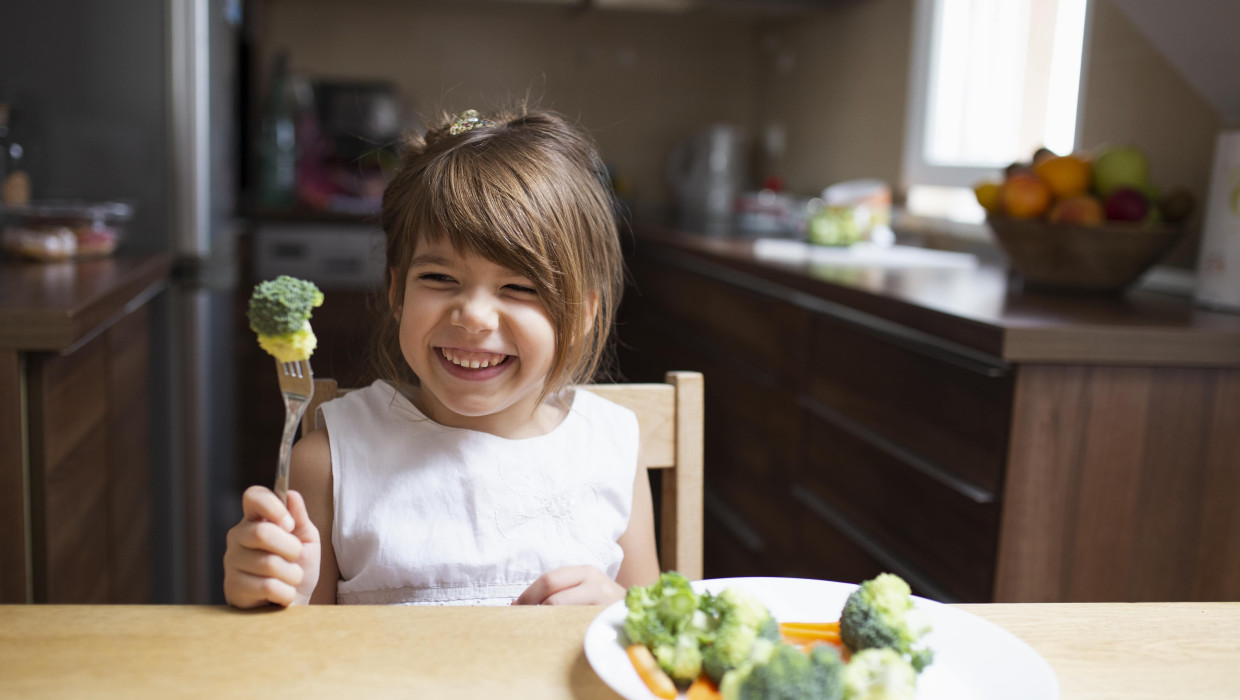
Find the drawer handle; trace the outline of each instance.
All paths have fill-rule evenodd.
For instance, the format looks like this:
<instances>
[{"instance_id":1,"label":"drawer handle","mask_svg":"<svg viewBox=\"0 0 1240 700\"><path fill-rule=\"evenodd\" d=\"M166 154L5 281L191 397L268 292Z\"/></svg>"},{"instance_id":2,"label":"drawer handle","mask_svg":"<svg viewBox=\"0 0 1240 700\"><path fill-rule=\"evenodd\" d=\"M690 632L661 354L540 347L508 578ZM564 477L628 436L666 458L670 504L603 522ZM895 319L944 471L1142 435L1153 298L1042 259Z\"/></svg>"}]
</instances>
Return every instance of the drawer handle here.
<instances>
[{"instance_id":1,"label":"drawer handle","mask_svg":"<svg viewBox=\"0 0 1240 700\"><path fill-rule=\"evenodd\" d=\"M712 515L719 520L722 526L751 553L758 554L766 550L765 540L760 534L746 523L743 518L729 507L712 490L705 490L704 495L704 507Z\"/></svg>"},{"instance_id":2,"label":"drawer handle","mask_svg":"<svg viewBox=\"0 0 1240 700\"><path fill-rule=\"evenodd\" d=\"M892 457L957 493L980 505L990 504L995 501L995 495L991 492L955 475L932 461L922 457L852 420L840 412L815 399L809 398L800 398L797 403L802 409L807 410L845 432Z\"/></svg>"},{"instance_id":3,"label":"drawer handle","mask_svg":"<svg viewBox=\"0 0 1240 700\"><path fill-rule=\"evenodd\" d=\"M818 496L802 486L793 484L791 496L815 515L828 523L856 545L892 572L897 574L926 596L945 603L959 602L959 598L950 594L918 569L906 563L888 548L849 520Z\"/></svg>"}]
</instances>

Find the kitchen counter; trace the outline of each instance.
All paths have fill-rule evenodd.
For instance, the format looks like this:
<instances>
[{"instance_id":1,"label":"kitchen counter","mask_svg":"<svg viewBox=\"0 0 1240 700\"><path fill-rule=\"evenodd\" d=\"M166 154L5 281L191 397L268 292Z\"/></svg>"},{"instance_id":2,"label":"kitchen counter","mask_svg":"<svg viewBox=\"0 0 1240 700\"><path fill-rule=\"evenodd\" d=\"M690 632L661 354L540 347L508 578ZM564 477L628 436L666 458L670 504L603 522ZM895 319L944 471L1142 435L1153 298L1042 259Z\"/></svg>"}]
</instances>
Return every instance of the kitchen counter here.
<instances>
[{"instance_id":1,"label":"kitchen counter","mask_svg":"<svg viewBox=\"0 0 1240 700\"><path fill-rule=\"evenodd\" d=\"M755 254L754 240L708 237L644 223L638 226L636 245L655 249L656 254L675 255L715 265L718 272L747 276L749 285L771 282L810 296L818 306L849 310L853 316L879 323L895 323L910 331L923 333L967 353L976 352L1007 362L1083 362L1095 364L1135 364L1240 366L1240 314L1219 313L1196 307L1190 300L1142 290L1115 297L1014 292L1002 267L982 265L974 269L847 267L762 259Z\"/></svg>"},{"instance_id":2,"label":"kitchen counter","mask_svg":"<svg viewBox=\"0 0 1240 700\"><path fill-rule=\"evenodd\" d=\"M150 300L167 288L171 261L165 253L47 264L0 260L0 602L147 602L150 590L149 461L150 400L147 394L150 366Z\"/></svg>"},{"instance_id":3,"label":"kitchen counter","mask_svg":"<svg viewBox=\"0 0 1240 700\"><path fill-rule=\"evenodd\" d=\"M948 602L1204 601L1240 599L1240 538L1235 537L1240 498L1240 316L1197 309L1190 300L1139 290L1120 297L1084 297L1014 292L1003 269L995 266L905 268L800 262L759 256L753 240L711 238L639 223L627 258L632 277L617 327L621 370L628 381L652 381L667 370L697 370L705 375L706 576L782 575L858 582L885 570L900 574L921 594Z\"/></svg>"},{"instance_id":4,"label":"kitchen counter","mask_svg":"<svg viewBox=\"0 0 1240 700\"><path fill-rule=\"evenodd\" d=\"M166 287L170 269L170 257L164 254L111 257L79 262L37 263L0 259L0 350L31 350L64 351L81 342L89 333L109 325L108 321L128 308L136 308Z\"/></svg>"}]
</instances>

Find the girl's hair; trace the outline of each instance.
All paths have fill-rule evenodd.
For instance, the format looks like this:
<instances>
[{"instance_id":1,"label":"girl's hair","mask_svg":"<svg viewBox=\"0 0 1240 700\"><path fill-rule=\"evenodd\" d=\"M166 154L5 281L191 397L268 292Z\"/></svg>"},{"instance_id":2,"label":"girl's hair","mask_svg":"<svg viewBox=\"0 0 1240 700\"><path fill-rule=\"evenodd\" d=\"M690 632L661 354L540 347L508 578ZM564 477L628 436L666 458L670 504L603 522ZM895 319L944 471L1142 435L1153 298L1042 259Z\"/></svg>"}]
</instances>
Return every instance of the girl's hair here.
<instances>
[{"instance_id":1,"label":"girl's hair","mask_svg":"<svg viewBox=\"0 0 1240 700\"><path fill-rule=\"evenodd\" d=\"M384 299L376 333L374 369L377 375L405 386L418 385L400 350L397 308L403 298L408 268L416 247L423 241L447 240L457 251L476 254L531 279L551 319L557 344L542 399L571 384L590 382L610 359L609 337L623 289L624 275L613 197L601 159L591 138L554 112L517 109L470 124L447 117L423 136L406 136L400 167L385 189L380 217L386 244Z\"/></svg>"}]
</instances>

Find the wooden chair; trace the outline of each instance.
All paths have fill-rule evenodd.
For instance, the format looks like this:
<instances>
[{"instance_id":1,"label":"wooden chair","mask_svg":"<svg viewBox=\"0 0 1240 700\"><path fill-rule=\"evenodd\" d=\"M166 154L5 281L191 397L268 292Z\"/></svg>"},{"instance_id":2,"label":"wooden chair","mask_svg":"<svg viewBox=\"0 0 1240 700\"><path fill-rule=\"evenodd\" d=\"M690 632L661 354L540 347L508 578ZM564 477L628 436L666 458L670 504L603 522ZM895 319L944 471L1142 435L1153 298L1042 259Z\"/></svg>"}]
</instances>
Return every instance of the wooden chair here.
<instances>
[{"instance_id":1,"label":"wooden chair","mask_svg":"<svg viewBox=\"0 0 1240 700\"><path fill-rule=\"evenodd\" d=\"M664 383L595 384L585 387L590 391L634 411L639 421L640 441L639 462L649 469L662 469L659 544L661 567L665 570L677 570L693 581L703 577L703 376L697 372L667 372ZM317 406L346 393L351 389L340 389L332 378L315 379L314 395L302 421L302 436L317 428Z\"/></svg>"}]
</instances>

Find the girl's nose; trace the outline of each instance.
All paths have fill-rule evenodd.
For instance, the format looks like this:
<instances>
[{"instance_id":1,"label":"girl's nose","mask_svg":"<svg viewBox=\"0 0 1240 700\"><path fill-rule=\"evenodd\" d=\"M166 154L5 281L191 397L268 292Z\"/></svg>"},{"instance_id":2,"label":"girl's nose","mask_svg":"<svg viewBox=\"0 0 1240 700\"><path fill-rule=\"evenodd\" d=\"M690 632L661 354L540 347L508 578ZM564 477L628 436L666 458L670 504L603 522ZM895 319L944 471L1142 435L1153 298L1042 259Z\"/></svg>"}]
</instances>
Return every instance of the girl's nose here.
<instances>
[{"instance_id":1,"label":"girl's nose","mask_svg":"<svg viewBox=\"0 0 1240 700\"><path fill-rule=\"evenodd\" d=\"M462 296L457 306L453 309L451 322L471 333L479 333L494 330L498 325L498 307L493 298L486 294L481 292Z\"/></svg>"}]
</instances>

